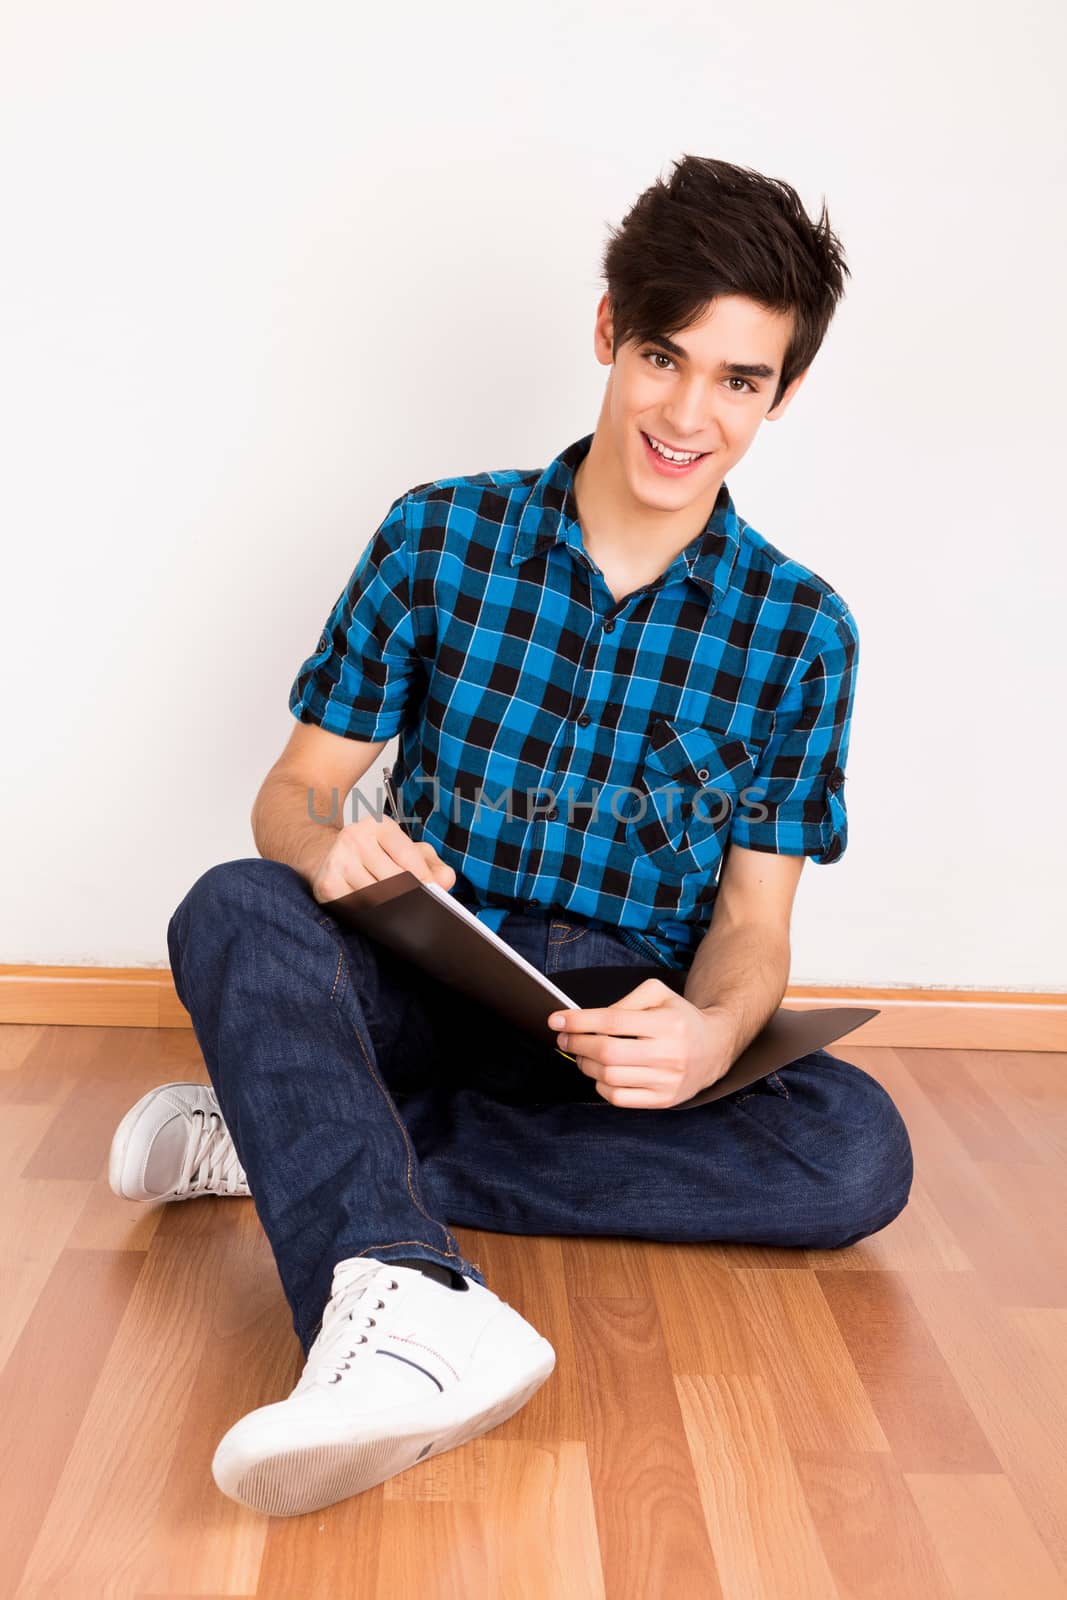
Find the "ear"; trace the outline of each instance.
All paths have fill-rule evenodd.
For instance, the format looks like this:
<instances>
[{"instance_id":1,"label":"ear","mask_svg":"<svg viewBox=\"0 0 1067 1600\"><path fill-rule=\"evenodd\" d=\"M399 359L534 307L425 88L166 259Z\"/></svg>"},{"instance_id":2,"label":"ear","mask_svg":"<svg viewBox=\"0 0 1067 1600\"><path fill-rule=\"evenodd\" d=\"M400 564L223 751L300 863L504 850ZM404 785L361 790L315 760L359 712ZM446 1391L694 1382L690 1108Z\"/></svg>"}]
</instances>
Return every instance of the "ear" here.
<instances>
[{"instance_id":1,"label":"ear","mask_svg":"<svg viewBox=\"0 0 1067 1600\"><path fill-rule=\"evenodd\" d=\"M810 367L800 373L790 384L785 391L780 401L769 411L765 415L764 420L777 421L783 415L797 392L810 371Z\"/></svg>"},{"instance_id":2,"label":"ear","mask_svg":"<svg viewBox=\"0 0 1067 1600\"><path fill-rule=\"evenodd\" d=\"M609 294L605 291L600 300L597 307L594 332L594 353L600 365L612 365L614 360L612 352L613 330L612 310Z\"/></svg>"}]
</instances>

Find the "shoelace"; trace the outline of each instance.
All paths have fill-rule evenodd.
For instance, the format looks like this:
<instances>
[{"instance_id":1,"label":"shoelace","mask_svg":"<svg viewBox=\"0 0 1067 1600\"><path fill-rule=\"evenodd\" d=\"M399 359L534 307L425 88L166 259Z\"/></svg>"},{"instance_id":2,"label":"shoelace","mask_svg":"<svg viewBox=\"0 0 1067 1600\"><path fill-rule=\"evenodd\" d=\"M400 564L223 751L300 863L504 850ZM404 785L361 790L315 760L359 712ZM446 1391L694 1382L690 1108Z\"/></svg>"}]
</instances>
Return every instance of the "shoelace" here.
<instances>
[{"instance_id":1,"label":"shoelace","mask_svg":"<svg viewBox=\"0 0 1067 1600\"><path fill-rule=\"evenodd\" d=\"M377 1325L372 1311L385 1309L386 1301L383 1296L400 1288L397 1280L387 1275L379 1261L354 1259L336 1268L331 1298L324 1311L321 1327L313 1352L309 1352L309 1362L314 1362L314 1377L319 1383L338 1384L355 1359L369 1349L369 1333L355 1331L360 1324L368 1329ZM372 1285L382 1293L375 1295L361 1315L357 1315L358 1303Z\"/></svg>"},{"instance_id":2,"label":"shoelace","mask_svg":"<svg viewBox=\"0 0 1067 1600\"><path fill-rule=\"evenodd\" d=\"M195 1108L191 1114L202 1119L195 1139L189 1141L175 1193L181 1195L197 1189L222 1189L231 1194L235 1194L240 1186L247 1188L246 1174L240 1165L236 1150L219 1112Z\"/></svg>"}]
</instances>

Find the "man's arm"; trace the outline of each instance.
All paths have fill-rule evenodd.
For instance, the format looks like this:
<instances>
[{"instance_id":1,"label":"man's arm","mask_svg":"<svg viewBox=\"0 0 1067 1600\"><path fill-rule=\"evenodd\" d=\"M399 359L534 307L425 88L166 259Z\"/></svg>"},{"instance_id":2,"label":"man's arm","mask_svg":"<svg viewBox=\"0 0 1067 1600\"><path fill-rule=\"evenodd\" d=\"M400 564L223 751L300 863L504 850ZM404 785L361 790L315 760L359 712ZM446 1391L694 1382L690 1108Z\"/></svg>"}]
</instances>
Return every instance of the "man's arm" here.
<instances>
[{"instance_id":1,"label":"man's arm","mask_svg":"<svg viewBox=\"0 0 1067 1600\"><path fill-rule=\"evenodd\" d=\"M730 844L709 927L697 949L685 986L684 997L703 1011L717 1011L731 1017L736 1029L735 1058L751 1043L780 1005L788 983L791 955L789 933L793 901L806 857L753 850Z\"/></svg>"},{"instance_id":2,"label":"man's arm","mask_svg":"<svg viewBox=\"0 0 1067 1600\"><path fill-rule=\"evenodd\" d=\"M345 799L384 748L388 740L369 743L335 734L311 723L297 723L284 750L266 776L254 802L251 817L252 834L261 857L289 864L310 884L344 825ZM309 794L315 815L331 821L315 821L309 813Z\"/></svg>"}]
</instances>

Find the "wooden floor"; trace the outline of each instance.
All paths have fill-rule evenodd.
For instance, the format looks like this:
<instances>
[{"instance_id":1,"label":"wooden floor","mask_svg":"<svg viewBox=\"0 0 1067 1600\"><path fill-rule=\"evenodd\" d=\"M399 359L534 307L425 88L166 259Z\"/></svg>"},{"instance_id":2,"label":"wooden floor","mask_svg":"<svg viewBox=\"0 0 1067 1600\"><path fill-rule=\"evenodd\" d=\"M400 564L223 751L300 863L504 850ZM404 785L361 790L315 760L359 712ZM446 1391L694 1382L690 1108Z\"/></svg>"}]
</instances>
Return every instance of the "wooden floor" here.
<instances>
[{"instance_id":1,"label":"wooden floor","mask_svg":"<svg viewBox=\"0 0 1067 1600\"><path fill-rule=\"evenodd\" d=\"M807 1600L1042 1600L1067 1593L1067 1243L1064 1166L1067 1055L841 1048L887 1087L912 1133L917 1173L909 1207L883 1232L844 1252L518 1237L459 1230L461 1245L491 1285L555 1344L558 1367L529 1405L489 1434L325 1511L297 1518L264 1518L222 1496L209 1474L214 1445L239 1415L288 1394L303 1366L271 1255L250 1200L214 1199L145 1208L113 1197L105 1173L112 1130L130 1102L158 1081L207 1079L191 1030L13 1026L0 1029L2 1292L0 1296L0 1595L139 1598L248 1595L371 1600L618 1600Z\"/></svg>"}]
</instances>

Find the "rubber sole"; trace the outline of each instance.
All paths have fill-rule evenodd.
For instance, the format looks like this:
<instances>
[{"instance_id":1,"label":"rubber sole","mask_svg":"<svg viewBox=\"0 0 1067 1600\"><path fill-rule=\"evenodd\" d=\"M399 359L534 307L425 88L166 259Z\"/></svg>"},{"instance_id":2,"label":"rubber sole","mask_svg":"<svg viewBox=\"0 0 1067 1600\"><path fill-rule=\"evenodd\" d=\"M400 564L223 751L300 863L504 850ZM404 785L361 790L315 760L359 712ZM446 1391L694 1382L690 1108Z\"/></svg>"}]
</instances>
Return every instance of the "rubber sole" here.
<instances>
[{"instance_id":1,"label":"rubber sole","mask_svg":"<svg viewBox=\"0 0 1067 1600\"><path fill-rule=\"evenodd\" d=\"M430 1428L424 1424L416 1432L404 1432L398 1416L391 1419L398 1430L382 1438L381 1430L391 1424L380 1417L349 1420L349 1429L363 1427L363 1437L337 1436L297 1448L279 1438L276 1452L267 1447L259 1459L241 1468L236 1461L226 1462L222 1443L211 1466L217 1486L232 1499L268 1515L295 1516L318 1510L371 1488L422 1461L463 1445L500 1424L520 1409L545 1382L555 1367L555 1350L543 1339L546 1356L519 1390L500 1395L498 1374L497 1394L487 1393L480 1408L458 1421L441 1414ZM456 1406L470 1407L472 1379L455 1392ZM346 1427L344 1419L338 1419L338 1435ZM482 1382L487 1391L493 1389L491 1378ZM368 1436L369 1429L377 1429L378 1437Z\"/></svg>"}]
</instances>

